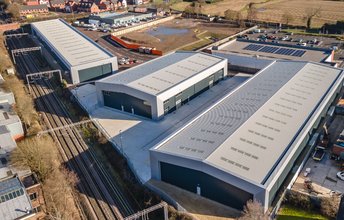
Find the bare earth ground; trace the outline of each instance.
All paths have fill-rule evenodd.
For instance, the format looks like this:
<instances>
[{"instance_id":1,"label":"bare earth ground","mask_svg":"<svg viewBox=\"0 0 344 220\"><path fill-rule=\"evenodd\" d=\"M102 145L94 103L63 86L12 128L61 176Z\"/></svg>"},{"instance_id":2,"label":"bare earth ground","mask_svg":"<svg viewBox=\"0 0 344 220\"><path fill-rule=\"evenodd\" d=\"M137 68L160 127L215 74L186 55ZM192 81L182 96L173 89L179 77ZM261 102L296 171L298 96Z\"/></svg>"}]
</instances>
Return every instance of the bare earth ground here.
<instances>
[{"instance_id":1,"label":"bare earth ground","mask_svg":"<svg viewBox=\"0 0 344 220\"><path fill-rule=\"evenodd\" d=\"M290 23L293 25L306 25L306 21L304 18L306 14L307 9L312 8L317 8L321 7L321 17L314 17L312 21L312 26L320 27L325 23L334 23L338 20L344 20L344 1L316 0L271 0L270 2L258 4L255 4L254 7L259 8L264 8L265 10L258 12L258 16L257 20L267 22L282 22L282 16L286 11L292 14L294 18L294 21ZM203 13L208 14L214 15L218 14L222 16L224 15L224 11L231 9L237 11L244 9L246 5L252 2L265 2L265 0L258 0L254 1L250 0L223 0L225 1L212 4L208 4L204 6ZM179 8L184 10L188 4L181 4L180 7L176 4L175 5ZM246 17L248 13L243 12L244 17Z\"/></svg>"},{"instance_id":2,"label":"bare earth ground","mask_svg":"<svg viewBox=\"0 0 344 220\"><path fill-rule=\"evenodd\" d=\"M233 34L239 30L235 25L219 23L214 23L203 20L191 19L174 19L174 20L150 27L146 28L119 36L124 38L123 40L136 44L152 47L156 47L156 49L164 52L164 53L169 51L174 50L185 45L200 40L196 36L198 33L195 32L196 28L201 33L206 31L218 34L224 34L229 35ZM182 34L178 34L167 36L160 35L156 37L149 35L146 31L158 28L159 27L166 27L172 29L188 29L189 33ZM159 37L164 39L162 42Z\"/></svg>"}]
</instances>

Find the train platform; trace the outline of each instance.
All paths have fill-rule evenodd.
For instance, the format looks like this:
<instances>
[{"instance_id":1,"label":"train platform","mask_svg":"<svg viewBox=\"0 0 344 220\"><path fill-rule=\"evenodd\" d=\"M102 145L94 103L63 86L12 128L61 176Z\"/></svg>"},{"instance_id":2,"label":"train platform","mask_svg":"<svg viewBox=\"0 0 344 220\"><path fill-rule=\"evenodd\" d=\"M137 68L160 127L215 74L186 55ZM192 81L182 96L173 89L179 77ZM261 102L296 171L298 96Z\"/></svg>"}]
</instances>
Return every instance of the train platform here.
<instances>
[{"instance_id":1,"label":"train platform","mask_svg":"<svg viewBox=\"0 0 344 220\"><path fill-rule=\"evenodd\" d=\"M233 90L250 77L252 75L245 75L239 74L223 81L217 85L200 95L200 98L194 99L173 113L166 115L164 119L158 122L114 109L98 105L95 86L90 84L85 85L71 91L77 98L79 103L88 113L92 119L94 119L96 125L101 132L107 136L108 140L116 146L118 151L123 151L127 158L129 165L141 183L147 182L151 177L150 166L149 149L153 147L158 143L167 137L207 108L214 103Z\"/></svg>"}]
</instances>

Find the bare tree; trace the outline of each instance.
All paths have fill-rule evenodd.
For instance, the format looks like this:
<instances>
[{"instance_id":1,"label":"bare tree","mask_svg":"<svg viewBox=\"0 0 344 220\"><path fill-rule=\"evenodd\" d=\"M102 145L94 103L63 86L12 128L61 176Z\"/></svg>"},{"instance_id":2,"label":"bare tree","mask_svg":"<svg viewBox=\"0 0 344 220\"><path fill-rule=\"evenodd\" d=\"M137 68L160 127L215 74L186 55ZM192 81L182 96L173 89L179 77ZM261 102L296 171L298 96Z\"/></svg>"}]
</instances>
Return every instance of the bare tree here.
<instances>
[{"instance_id":1,"label":"bare tree","mask_svg":"<svg viewBox=\"0 0 344 220\"><path fill-rule=\"evenodd\" d=\"M14 149L9 159L9 163L14 167L18 169L25 169L28 167L34 172L38 175L39 179L43 182L52 174L55 168L57 155L54 141L49 137L42 137L40 138L34 137L32 138L27 138L22 141L18 143L18 147Z\"/></svg>"},{"instance_id":2,"label":"bare tree","mask_svg":"<svg viewBox=\"0 0 344 220\"><path fill-rule=\"evenodd\" d=\"M260 202L256 200L252 201L253 200L249 200L244 207L243 211L242 212L242 216L237 220L270 220L270 219L267 213L264 213L264 208Z\"/></svg>"},{"instance_id":3,"label":"bare tree","mask_svg":"<svg viewBox=\"0 0 344 220\"><path fill-rule=\"evenodd\" d=\"M78 179L74 172L72 172L62 166L61 168L55 171L53 175L48 179L47 179L43 185L44 196L46 201L46 211L49 219L56 220L69 220L80 219L78 213L77 209L75 207L74 201L72 195L76 188L76 186L79 180Z\"/></svg>"},{"instance_id":4,"label":"bare tree","mask_svg":"<svg viewBox=\"0 0 344 220\"><path fill-rule=\"evenodd\" d=\"M257 19L258 9L253 7L249 7L249 9L247 11L247 21L248 19L251 23L253 21L251 20Z\"/></svg>"},{"instance_id":5,"label":"bare tree","mask_svg":"<svg viewBox=\"0 0 344 220\"><path fill-rule=\"evenodd\" d=\"M7 10L12 14L13 18L14 18L16 19L20 17L19 10L18 6L15 4L10 4L9 6L8 4Z\"/></svg>"},{"instance_id":6,"label":"bare tree","mask_svg":"<svg viewBox=\"0 0 344 220\"><path fill-rule=\"evenodd\" d=\"M336 197L326 198L324 197L320 199L320 211L322 215L332 218L336 218L337 213L339 206L340 201L340 197Z\"/></svg>"},{"instance_id":7,"label":"bare tree","mask_svg":"<svg viewBox=\"0 0 344 220\"><path fill-rule=\"evenodd\" d=\"M311 24L313 17L319 17L321 16L321 12L322 6L321 6L317 8L309 8L306 10L306 14L305 18L307 22L307 28L310 28L311 26Z\"/></svg>"},{"instance_id":8,"label":"bare tree","mask_svg":"<svg viewBox=\"0 0 344 220\"><path fill-rule=\"evenodd\" d=\"M235 20L237 15L237 12L233 10L229 9L225 11L224 14L225 18L229 20Z\"/></svg>"},{"instance_id":9,"label":"bare tree","mask_svg":"<svg viewBox=\"0 0 344 220\"><path fill-rule=\"evenodd\" d=\"M284 11L286 12L282 15L282 22L284 22L288 27L288 24L294 20L294 16L288 11Z\"/></svg>"},{"instance_id":10,"label":"bare tree","mask_svg":"<svg viewBox=\"0 0 344 220\"><path fill-rule=\"evenodd\" d=\"M237 12L237 16L236 20L237 18L237 23L239 27L245 27L245 21L244 20L241 12Z\"/></svg>"}]
</instances>

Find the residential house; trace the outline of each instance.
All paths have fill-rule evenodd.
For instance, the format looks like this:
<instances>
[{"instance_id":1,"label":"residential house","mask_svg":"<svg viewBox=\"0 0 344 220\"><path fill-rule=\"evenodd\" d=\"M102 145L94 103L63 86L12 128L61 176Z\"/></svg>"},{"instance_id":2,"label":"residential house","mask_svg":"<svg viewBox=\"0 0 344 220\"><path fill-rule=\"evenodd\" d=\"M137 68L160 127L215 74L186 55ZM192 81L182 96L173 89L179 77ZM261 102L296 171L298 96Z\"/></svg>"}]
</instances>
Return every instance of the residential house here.
<instances>
[{"instance_id":1,"label":"residential house","mask_svg":"<svg viewBox=\"0 0 344 220\"><path fill-rule=\"evenodd\" d=\"M28 219L32 220L37 219L43 215L42 209L45 208L41 185L38 179L34 173L32 173L30 169L22 169L18 170L8 164L8 158L11 153L17 146L7 126L3 125L0 128L0 215L2 220L23 219Z\"/></svg>"},{"instance_id":2,"label":"residential house","mask_svg":"<svg viewBox=\"0 0 344 220\"><path fill-rule=\"evenodd\" d=\"M28 0L26 1L27 5L39 5L39 4L38 0Z\"/></svg>"},{"instance_id":3,"label":"residential house","mask_svg":"<svg viewBox=\"0 0 344 220\"><path fill-rule=\"evenodd\" d=\"M111 11L116 9L116 8L113 3L109 1L104 1L106 2L102 2L99 6L99 9L103 11Z\"/></svg>"},{"instance_id":4,"label":"residential house","mask_svg":"<svg viewBox=\"0 0 344 220\"><path fill-rule=\"evenodd\" d=\"M100 4L106 1L107 0L88 0L88 2L93 2L97 5L99 6Z\"/></svg>"},{"instance_id":5,"label":"residential house","mask_svg":"<svg viewBox=\"0 0 344 220\"><path fill-rule=\"evenodd\" d=\"M39 0L39 4L42 5L49 5L49 0Z\"/></svg>"},{"instance_id":6,"label":"residential house","mask_svg":"<svg viewBox=\"0 0 344 220\"><path fill-rule=\"evenodd\" d=\"M77 11L77 3L73 1L68 1L65 5L65 12L68 12L69 13Z\"/></svg>"},{"instance_id":7,"label":"residential house","mask_svg":"<svg viewBox=\"0 0 344 220\"><path fill-rule=\"evenodd\" d=\"M19 141L23 139L24 137L24 133L21 121L17 114L15 113L14 108L9 102L3 102L1 103L0 104L0 126L6 125L10 132L11 132L11 136L17 141Z\"/></svg>"},{"instance_id":8,"label":"residential house","mask_svg":"<svg viewBox=\"0 0 344 220\"><path fill-rule=\"evenodd\" d=\"M1 84L5 82L1 74L0 75L0 103L4 102L8 102L10 104L15 104L15 100L14 96L12 92L6 90L5 88L1 87Z\"/></svg>"},{"instance_id":9,"label":"residential house","mask_svg":"<svg viewBox=\"0 0 344 220\"><path fill-rule=\"evenodd\" d=\"M57 12L58 11L64 11L65 7L65 1L63 0L51 0L50 3L50 10L53 11Z\"/></svg>"},{"instance_id":10,"label":"residential house","mask_svg":"<svg viewBox=\"0 0 344 220\"><path fill-rule=\"evenodd\" d=\"M127 3L126 0L118 0L117 3L118 7L121 7L126 8L127 7Z\"/></svg>"},{"instance_id":11,"label":"residential house","mask_svg":"<svg viewBox=\"0 0 344 220\"><path fill-rule=\"evenodd\" d=\"M18 7L20 15L21 16L31 15L36 14L48 14L48 9L47 5L19 5Z\"/></svg>"},{"instance_id":12,"label":"residential house","mask_svg":"<svg viewBox=\"0 0 344 220\"><path fill-rule=\"evenodd\" d=\"M99 12L99 7L93 2L79 2L77 6L77 10L80 12L86 12L95 13Z\"/></svg>"}]
</instances>

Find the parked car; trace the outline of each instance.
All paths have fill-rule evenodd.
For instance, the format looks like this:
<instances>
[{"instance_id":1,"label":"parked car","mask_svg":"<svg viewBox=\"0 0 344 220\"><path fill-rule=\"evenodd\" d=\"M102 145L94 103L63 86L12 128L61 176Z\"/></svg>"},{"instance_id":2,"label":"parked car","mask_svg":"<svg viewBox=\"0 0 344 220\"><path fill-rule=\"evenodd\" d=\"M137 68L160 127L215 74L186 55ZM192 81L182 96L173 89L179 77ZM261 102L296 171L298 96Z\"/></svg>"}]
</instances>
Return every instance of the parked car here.
<instances>
[{"instance_id":1,"label":"parked car","mask_svg":"<svg viewBox=\"0 0 344 220\"><path fill-rule=\"evenodd\" d=\"M91 31L95 31L99 30L95 27L91 29Z\"/></svg>"},{"instance_id":2,"label":"parked car","mask_svg":"<svg viewBox=\"0 0 344 220\"><path fill-rule=\"evenodd\" d=\"M275 40L273 40L272 43L275 43Z\"/></svg>"},{"instance_id":3,"label":"parked car","mask_svg":"<svg viewBox=\"0 0 344 220\"><path fill-rule=\"evenodd\" d=\"M337 177L342 180L344 180L344 172L342 171L337 173Z\"/></svg>"},{"instance_id":4,"label":"parked car","mask_svg":"<svg viewBox=\"0 0 344 220\"><path fill-rule=\"evenodd\" d=\"M297 41L299 42L302 42L303 40L301 38Z\"/></svg>"},{"instance_id":5,"label":"parked car","mask_svg":"<svg viewBox=\"0 0 344 220\"><path fill-rule=\"evenodd\" d=\"M331 49L334 50L338 50L338 47L336 46L332 46Z\"/></svg>"},{"instance_id":6,"label":"parked car","mask_svg":"<svg viewBox=\"0 0 344 220\"><path fill-rule=\"evenodd\" d=\"M313 159L317 161L321 161L323 158L325 154L325 148L320 146L317 146L315 151L313 155Z\"/></svg>"},{"instance_id":7,"label":"parked car","mask_svg":"<svg viewBox=\"0 0 344 220\"><path fill-rule=\"evenodd\" d=\"M263 33L266 33L266 30L263 30Z\"/></svg>"},{"instance_id":8,"label":"parked car","mask_svg":"<svg viewBox=\"0 0 344 220\"><path fill-rule=\"evenodd\" d=\"M267 39L264 39L263 42L268 42Z\"/></svg>"},{"instance_id":9,"label":"parked car","mask_svg":"<svg viewBox=\"0 0 344 220\"><path fill-rule=\"evenodd\" d=\"M279 33L278 32L278 30L274 31L275 34Z\"/></svg>"},{"instance_id":10,"label":"parked car","mask_svg":"<svg viewBox=\"0 0 344 220\"><path fill-rule=\"evenodd\" d=\"M281 43L278 41L276 41L276 43Z\"/></svg>"},{"instance_id":11,"label":"parked car","mask_svg":"<svg viewBox=\"0 0 344 220\"><path fill-rule=\"evenodd\" d=\"M99 40L100 39L96 39L95 42L98 42Z\"/></svg>"},{"instance_id":12,"label":"parked car","mask_svg":"<svg viewBox=\"0 0 344 220\"><path fill-rule=\"evenodd\" d=\"M237 38L245 38L245 36L244 35L241 35L237 36Z\"/></svg>"},{"instance_id":13,"label":"parked car","mask_svg":"<svg viewBox=\"0 0 344 220\"><path fill-rule=\"evenodd\" d=\"M245 37L250 37L247 35L242 35Z\"/></svg>"},{"instance_id":14,"label":"parked car","mask_svg":"<svg viewBox=\"0 0 344 220\"><path fill-rule=\"evenodd\" d=\"M288 39L288 35L285 35L284 38Z\"/></svg>"},{"instance_id":15,"label":"parked car","mask_svg":"<svg viewBox=\"0 0 344 220\"><path fill-rule=\"evenodd\" d=\"M136 63L139 61L137 59L133 59L133 62Z\"/></svg>"},{"instance_id":16,"label":"parked car","mask_svg":"<svg viewBox=\"0 0 344 220\"><path fill-rule=\"evenodd\" d=\"M314 43L313 45L312 43L311 47L315 47Z\"/></svg>"},{"instance_id":17,"label":"parked car","mask_svg":"<svg viewBox=\"0 0 344 220\"><path fill-rule=\"evenodd\" d=\"M316 43L317 41L316 37L315 39L312 40L313 43Z\"/></svg>"},{"instance_id":18,"label":"parked car","mask_svg":"<svg viewBox=\"0 0 344 220\"><path fill-rule=\"evenodd\" d=\"M290 32L289 35L293 35L293 32Z\"/></svg>"},{"instance_id":19,"label":"parked car","mask_svg":"<svg viewBox=\"0 0 344 220\"><path fill-rule=\"evenodd\" d=\"M129 62L130 59L127 57L122 58L124 59L124 60Z\"/></svg>"},{"instance_id":20,"label":"parked car","mask_svg":"<svg viewBox=\"0 0 344 220\"><path fill-rule=\"evenodd\" d=\"M249 31L248 34L253 34L254 32L253 31Z\"/></svg>"},{"instance_id":21,"label":"parked car","mask_svg":"<svg viewBox=\"0 0 344 220\"><path fill-rule=\"evenodd\" d=\"M284 37L280 40L285 41L287 39Z\"/></svg>"},{"instance_id":22,"label":"parked car","mask_svg":"<svg viewBox=\"0 0 344 220\"><path fill-rule=\"evenodd\" d=\"M293 41L294 39L295 38L290 38L290 41Z\"/></svg>"},{"instance_id":23,"label":"parked car","mask_svg":"<svg viewBox=\"0 0 344 220\"><path fill-rule=\"evenodd\" d=\"M126 60L124 63L127 65L128 63L129 65L129 61Z\"/></svg>"},{"instance_id":24,"label":"parked car","mask_svg":"<svg viewBox=\"0 0 344 220\"><path fill-rule=\"evenodd\" d=\"M306 43L302 43L301 46L306 46L307 44Z\"/></svg>"},{"instance_id":25,"label":"parked car","mask_svg":"<svg viewBox=\"0 0 344 220\"><path fill-rule=\"evenodd\" d=\"M134 63L133 60L129 60L130 65L131 64Z\"/></svg>"},{"instance_id":26,"label":"parked car","mask_svg":"<svg viewBox=\"0 0 344 220\"><path fill-rule=\"evenodd\" d=\"M256 38L256 41L260 41L260 39L258 38Z\"/></svg>"},{"instance_id":27,"label":"parked car","mask_svg":"<svg viewBox=\"0 0 344 220\"><path fill-rule=\"evenodd\" d=\"M121 60L120 60L117 62L121 65L124 65L124 62Z\"/></svg>"}]
</instances>

